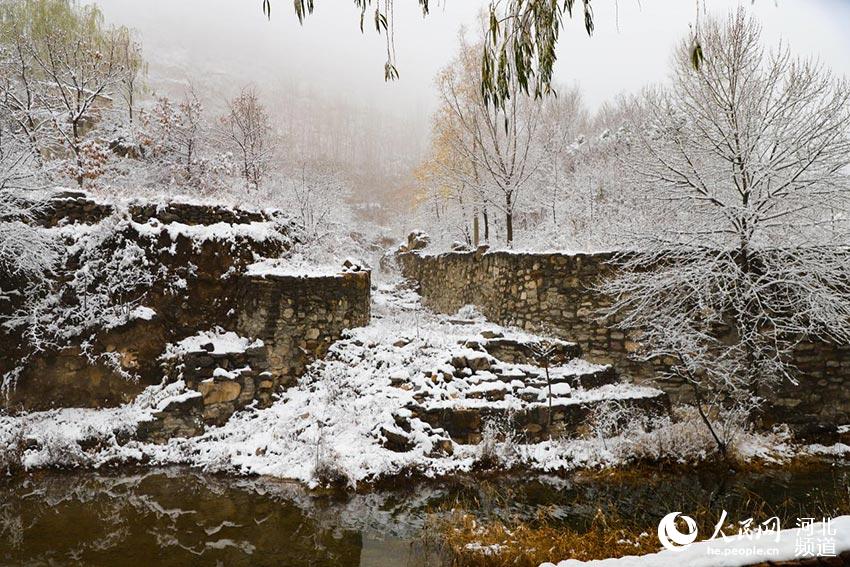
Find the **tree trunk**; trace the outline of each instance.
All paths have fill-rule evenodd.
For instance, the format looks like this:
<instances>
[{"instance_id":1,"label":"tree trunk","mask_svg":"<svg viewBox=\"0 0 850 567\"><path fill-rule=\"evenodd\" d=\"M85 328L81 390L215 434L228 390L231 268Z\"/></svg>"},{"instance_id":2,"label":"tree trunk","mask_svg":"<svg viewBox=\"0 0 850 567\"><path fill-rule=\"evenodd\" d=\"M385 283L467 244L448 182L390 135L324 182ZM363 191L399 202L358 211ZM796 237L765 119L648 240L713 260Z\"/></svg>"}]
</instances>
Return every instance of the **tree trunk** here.
<instances>
[{"instance_id":1,"label":"tree trunk","mask_svg":"<svg viewBox=\"0 0 850 567\"><path fill-rule=\"evenodd\" d=\"M484 242L488 244L490 239L489 223L489 219L488 212L485 206L482 213L484 224Z\"/></svg>"},{"instance_id":2,"label":"tree trunk","mask_svg":"<svg viewBox=\"0 0 850 567\"><path fill-rule=\"evenodd\" d=\"M506 238L508 247L512 247L513 239L513 222L512 199L512 193L507 191L506 196L506 231L507 233Z\"/></svg>"},{"instance_id":3,"label":"tree trunk","mask_svg":"<svg viewBox=\"0 0 850 567\"><path fill-rule=\"evenodd\" d=\"M73 151L75 156L77 167L77 171L75 177L79 187L82 188L84 183L82 158L80 154L80 144L78 132L78 123L74 121L72 125L73 141Z\"/></svg>"}]
</instances>

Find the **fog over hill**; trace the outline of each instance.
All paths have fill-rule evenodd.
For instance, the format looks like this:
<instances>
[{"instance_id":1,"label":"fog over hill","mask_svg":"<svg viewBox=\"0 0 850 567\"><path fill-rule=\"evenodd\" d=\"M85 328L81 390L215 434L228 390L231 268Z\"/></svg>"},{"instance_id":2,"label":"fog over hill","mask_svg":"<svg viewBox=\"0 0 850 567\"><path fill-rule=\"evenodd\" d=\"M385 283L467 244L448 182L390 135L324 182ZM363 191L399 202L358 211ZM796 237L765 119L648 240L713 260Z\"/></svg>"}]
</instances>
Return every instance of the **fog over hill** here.
<instances>
[{"instance_id":1,"label":"fog over hill","mask_svg":"<svg viewBox=\"0 0 850 567\"><path fill-rule=\"evenodd\" d=\"M341 152L333 158L363 166L364 186L354 188L359 200L393 201L404 184L404 176L420 160L429 140L431 114L436 106L435 75L457 52L457 35L463 27L474 29L487 3L482 0L442 0L424 20L415 0L395 2L395 42L400 79L386 84L382 76L386 50L384 39L369 28L361 35L358 10L347 2L316 1L315 13L301 27L289 2L274 1L271 22L262 15L260 0L150 0L143 3L130 0L99 1L107 20L139 30L150 67L150 84L156 92L178 92L191 82L208 108L220 107L245 84L257 85L281 125L301 138L295 151L306 153ZM596 33L588 39L579 20L569 23L561 39L556 74L558 83L578 86L591 111L622 93L635 92L648 83L665 80L670 50L697 17L696 3L679 0L620 0L595 3ZM745 3L762 21L768 41L786 40L799 54L816 54L837 73L850 73L850 41L841 29L850 16L850 4L837 0L759 0ZM702 0L701 11L725 12L739 4L739 0Z\"/></svg>"}]
</instances>

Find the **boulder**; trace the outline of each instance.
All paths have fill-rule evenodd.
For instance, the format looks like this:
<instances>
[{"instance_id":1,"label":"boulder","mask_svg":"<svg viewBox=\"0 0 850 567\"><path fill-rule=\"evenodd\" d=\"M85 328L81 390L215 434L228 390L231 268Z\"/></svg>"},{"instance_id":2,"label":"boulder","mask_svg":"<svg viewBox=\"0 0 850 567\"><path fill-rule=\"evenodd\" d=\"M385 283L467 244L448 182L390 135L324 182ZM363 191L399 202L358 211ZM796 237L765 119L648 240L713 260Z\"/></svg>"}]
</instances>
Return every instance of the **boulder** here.
<instances>
[{"instance_id":1,"label":"boulder","mask_svg":"<svg viewBox=\"0 0 850 567\"><path fill-rule=\"evenodd\" d=\"M425 249L430 243L430 237L422 231L412 231L408 236L408 241L406 247L408 251L413 251Z\"/></svg>"}]
</instances>

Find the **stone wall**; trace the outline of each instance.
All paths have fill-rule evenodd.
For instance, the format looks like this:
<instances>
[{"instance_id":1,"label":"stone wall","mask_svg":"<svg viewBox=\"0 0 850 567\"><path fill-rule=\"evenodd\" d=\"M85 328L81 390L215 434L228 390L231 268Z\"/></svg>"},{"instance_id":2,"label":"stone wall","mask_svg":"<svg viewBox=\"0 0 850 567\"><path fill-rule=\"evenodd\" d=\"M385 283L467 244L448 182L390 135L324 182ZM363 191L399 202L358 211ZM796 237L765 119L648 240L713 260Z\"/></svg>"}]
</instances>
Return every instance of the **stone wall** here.
<instances>
[{"instance_id":1,"label":"stone wall","mask_svg":"<svg viewBox=\"0 0 850 567\"><path fill-rule=\"evenodd\" d=\"M261 212L229 208L216 205L204 205L192 203L169 202L167 203L140 204L134 203L128 207L130 217L136 222L145 223L154 218L163 223L177 222L189 225L209 225L219 223L238 224L267 221L269 217Z\"/></svg>"},{"instance_id":2,"label":"stone wall","mask_svg":"<svg viewBox=\"0 0 850 567\"><path fill-rule=\"evenodd\" d=\"M465 305L475 305L486 318L501 324L512 325L531 331L546 331L580 345L585 356L597 363L613 364L636 379L647 379L656 376L653 365L633 362L628 356L637 349L637 343L625 333L610 328L609 324L599 319L599 311L611 304L610 299L594 291L593 287L612 270L607 264L612 258L611 253L589 254L538 254L503 252L486 252L482 250L475 252L454 252L437 255L410 253L398 255L403 275L416 283L425 305L438 312L453 313Z\"/></svg>"},{"instance_id":3,"label":"stone wall","mask_svg":"<svg viewBox=\"0 0 850 567\"><path fill-rule=\"evenodd\" d=\"M202 422L208 425L222 425L235 412L256 401L262 408L271 405L275 384L271 377L265 349L262 343L260 341L240 352L218 352L211 349L202 349L197 351L181 353L164 363L165 374L171 382L182 378L188 389L195 390L201 394L200 415Z\"/></svg>"},{"instance_id":4,"label":"stone wall","mask_svg":"<svg viewBox=\"0 0 850 567\"><path fill-rule=\"evenodd\" d=\"M71 224L75 223L92 224L99 222L115 212L114 207L110 204L96 201L83 191L60 191L55 193L43 204L34 211L34 220L39 226L52 227L61 224Z\"/></svg>"},{"instance_id":5,"label":"stone wall","mask_svg":"<svg viewBox=\"0 0 850 567\"><path fill-rule=\"evenodd\" d=\"M244 224L269 220L270 216L263 212L212 205L174 201L163 202L134 202L126 205L126 211L133 222L145 223L154 218L163 224L175 222L189 225L209 225L218 223L237 224ZM94 224L119 211L119 207L110 203L100 201L84 191L63 190L55 192L43 203L37 206L33 215L36 224L46 227L75 223Z\"/></svg>"},{"instance_id":6,"label":"stone wall","mask_svg":"<svg viewBox=\"0 0 850 567\"><path fill-rule=\"evenodd\" d=\"M157 413L154 420L141 424L136 436L141 440L162 443L173 437L199 435L210 425L221 426L236 412L249 406L269 407L276 391L293 383L304 371L307 365L325 354L329 346L341 337L346 328L368 324L370 317L370 273L365 270L334 275L304 276L243 276L238 295L238 334L228 333L239 340L256 341L236 351L224 350L213 340L206 344L195 344L191 351L178 349L164 358L163 371L169 381L184 380L188 392Z\"/></svg>"},{"instance_id":7,"label":"stone wall","mask_svg":"<svg viewBox=\"0 0 850 567\"><path fill-rule=\"evenodd\" d=\"M610 322L601 319L600 311L611 304L611 299L595 291L594 286L603 278L611 274L611 253L586 254L487 252L483 248L474 252L454 252L437 255L429 255L415 252L398 254L398 260L403 274L417 286L424 305L438 312L453 313L465 305L475 305L484 316L497 323L517 326L529 330L547 332L580 345L586 358L594 362L613 364L622 374L639 382L656 379L666 361L638 362L630 356L640 347L634 337L612 328ZM841 347L819 343L803 343L798 349L794 360L801 373L799 385L786 384L770 396L773 405L768 414L769 418L803 426L819 423L850 423L850 346ZM656 385L668 392L674 402L690 401L689 390L680 383L660 380Z\"/></svg>"},{"instance_id":8,"label":"stone wall","mask_svg":"<svg viewBox=\"0 0 850 567\"><path fill-rule=\"evenodd\" d=\"M238 320L236 330L240 335L260 339L264 342L272 376L276 384L288 385L301 375L308 364L326 353L330 345L341 337L342 331L348 328L367 325L370 320L370 271L354 271L333 275L305 276L287 275L244 276L241 280L237 297Z\"/></svg>"}]
</instances>

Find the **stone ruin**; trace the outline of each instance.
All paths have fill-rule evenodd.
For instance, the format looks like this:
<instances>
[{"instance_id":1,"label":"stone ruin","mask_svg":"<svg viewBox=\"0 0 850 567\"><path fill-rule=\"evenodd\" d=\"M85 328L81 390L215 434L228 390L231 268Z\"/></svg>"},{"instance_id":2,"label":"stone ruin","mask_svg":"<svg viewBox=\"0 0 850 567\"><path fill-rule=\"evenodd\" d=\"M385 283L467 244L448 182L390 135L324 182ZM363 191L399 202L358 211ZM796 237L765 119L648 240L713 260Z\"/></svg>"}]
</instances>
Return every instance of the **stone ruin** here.
<instances>
[{"instance_id":1,"label":"stone ruin","mask_svg":"<svg viewBox=\"0 0 850 567\"><path fill-rule=\"evenodd\" d=\"M161 411L157 421L147 423L139 433L142 437L161 441L171 436L197 434L207 425L221 425L236 411L253 404L261 407L271 405L273 392L294 382L308 364L322 356L345 329L370 323L371 273L347 261L344 265L292 270L284 257L295 237L284 217L272 213L180 202L132 202L121 210L79 191L56 192L33 221L42 227L96 225L109 218L120 220L116 235L141 247L152 265L169 274L169 280L155 285L144 295L142 307L148 315L97 332L96 340L87 346L71 344L55 350L25 355L23 338L0 334L0 347L8 356L0 362L0 373L8 372L17 360L27 361L14 388L3 394L1 407L7 411L36 411L59 407L111 407L132 401L146 386L181 380L199 395L185 395ZM278 269L258 269L257 257L278 263ZM224 336L244 342L243 348L233 348L234 340L221 342ZM182 282L170 287L168 281Z\"/></svg>"},{"instance_id":2,"label":"stone ruin","mask_svg":"<svg viewBox=\"0 0 850 567\"><path fill-rule=\"evenodd\" d=\"M347 328L368 325L370 318L370 272L359 268L355 271L340 271L335 274L279 274L245 275L240 283L237 302L237 333L220 330L208 340L191 337L178 346L177 352L166 354L163 366L168 381L183 380L187 387L200 395L177 400L157 413L155 421L146 424L139 430L139 438L161 443L171 437L200 435L206 426L221 426L236 412L249 406L263 408L271 405L274 393L293 384L311 362L322 357ZM229 339L225 341L214 340L221 337Z\"/></svg>"},{"instance_id":3,"label":"stone ruin","mask_svg":"<svg viewBox=\"0 0 850 567\"><path fill-rule=\"evenodd\" d=\"M485 246L473 251L457 251L439 254L429 254L421 249L407 246L397 250L396 259L403 274L421 296L423 305L438 313L452 314L465 305L473 305L490 321L575 341L592 360L608 364L639 382L652 383L665 391L674 403L691 403L692 389L682 381L657 380L672 363L670 359L658 358L648 361L634 356L641 348L638 332L624 333L599 315L612 301L595 290L595 283L612 274L614 253L524 253L508 251L489 252ZM767 395L769 404L763 416L768 423L788 423L796 434L821 436L823 431L835 431L835 424L850 422L850 390L847 386L850 373L850 346L808 340L797 347L792 361L799 371L799 386L787 381ZM424 242L427 238L418 232L411 235L411 241Z\"/></svg>"},{"instance_id":4,"label":"stone ruin","mask_svg":"<svg viewBox=\"0 0 850 567\"><path fill-rule=\"evenodd\" d=\"M536 443L548 439L575 435L591 421L596 412L608 410L606 404L617 403L620 413L639 413L646 416L664 416L670 412L670 402L666 393L654 388L623 383L613 366L593 364L581 359L582 351L578 344L556 340L547 340L525 335L506 336L500 332L485 331L480 337L463 341L445 362L427 375L427 387L405 375L391 377L392 387L414 390L414 402L394 414L395 426L381 430L386 447L399 453L412 449L416 434L411 420L420 420L430 428L427 432L439 451L448 452L451 442L466 444L482 443L488 423L502 427L497 435L517 434L521 443Z\"/></svg>"}]
</instances>

